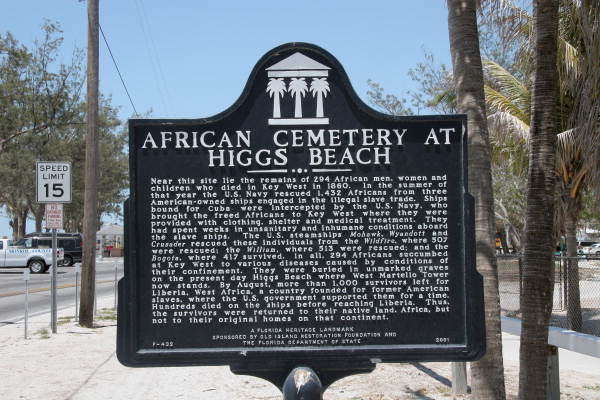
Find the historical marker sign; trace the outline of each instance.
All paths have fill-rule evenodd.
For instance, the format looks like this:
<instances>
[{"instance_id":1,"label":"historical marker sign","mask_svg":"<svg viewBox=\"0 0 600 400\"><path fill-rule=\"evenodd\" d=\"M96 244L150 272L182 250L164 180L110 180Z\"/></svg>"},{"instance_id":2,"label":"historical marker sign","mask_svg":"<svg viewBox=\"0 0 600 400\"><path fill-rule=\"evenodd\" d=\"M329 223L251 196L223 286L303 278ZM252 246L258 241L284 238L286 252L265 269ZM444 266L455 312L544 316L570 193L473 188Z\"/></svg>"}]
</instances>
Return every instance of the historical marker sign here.
<instances>
[{"instance_id":1,"label":"historical marker sign","mask_svg":"<svg viewBox=\"0 0 600 400\"><path fill-rule=\"evenodd\" d=\"M130 150L131 191L126 227L126 275L120 283L118 357L123 363L134 366L236 364L249 362L292 363L309 360L312 365L351 360L470 360L484 353L482 281L475 270L472 201L467 192L466 116L462 115L415 117L391 117L374 111L359 101L338 61L320 48L306 44L292 44L273 49L258 62L240 99L227 111L206 120L130 120Z\"/></svg>"}]
</instances>

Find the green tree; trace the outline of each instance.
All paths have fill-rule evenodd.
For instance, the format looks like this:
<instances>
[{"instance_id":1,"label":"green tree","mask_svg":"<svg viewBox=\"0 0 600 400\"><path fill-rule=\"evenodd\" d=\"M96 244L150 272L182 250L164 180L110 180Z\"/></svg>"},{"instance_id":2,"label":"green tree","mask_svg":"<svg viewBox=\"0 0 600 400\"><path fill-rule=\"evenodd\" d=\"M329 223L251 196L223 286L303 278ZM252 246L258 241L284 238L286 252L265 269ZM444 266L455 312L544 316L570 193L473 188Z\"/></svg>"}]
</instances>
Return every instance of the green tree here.
<instances>
[{"instance_id":1,"label":"green tree","mask_svg":"<svg viewBox=\"0 0 600 400\"><path fill-rule=\"evenodd\" d=\"M24 134L47 135L52 128L69 125L77 116L77 105L80 100L80 94L83 80L81 76L81 65L82 55L80 51L75 51L69 64L62 64L57 61L60 48L63 42L60 27L56 24L47 21L41 26L45 37L40 41L36 40L31 50L22 45L9 33L0 36L0 155L11 141Z\"/></svg>"},{"instance_id":2,"label":"green tree","mask_svg":"<svg viewBox=\"0 0 600 400\"><path fill-rule=\"evenodd\" d=\"M525 215L525 198L527 178L528 162L527 142L529 134L529 119L531 99L529 88L496 62L486 60L483 65L487 83L485 87L486 101L488 112L488 125L490 130L491 140L496 215L503 224L505 232L509 232L510 237L514 240L512 247L521 252Z\"/></svg>"},{"instance_id":3,"label":"green tree","mask_svg":"<svg viewBox=\"0 0 600 400\"><path fill-rule=\"evenodd\" d=\"M447 114L456 112L456 99L452 74L445 64L437 64L432 53L424 51L424 60L417 63L415 67L409 69L408 76L418 84L418 91L406 91L405 96L410 99L410 107L405 97L399 97L393 94L386 93L384 88L378 83L368 79L369 88L367 95L369 103L379 110L392 115L410 115L428 113L434 113Z\"/></svg>"},{"instance_id":4,"label":"green tree","mask_svg":"<svg viewBox=\"0 0 600 400\"><path fill-rule=\"evenodd\" d=\"M98 208L97 219L99 228L101 224L101 217L107 214L121 215L121 203L125 200L125 191L128 186L128 159L125 149L128 137L116 115L117 110L110 106L110 99L100 99L98 140L99 146L98 159L99 167L98 184ZM82 231L83 225L83 215L84 171L85 159L83 150L85 141L85 129L81 128L75 131L73 136L65 147L66 153L64 157L72 162L73 176L73 201L65 210L65 220L69 229L73 231Z\"/></svg>"},{"instance_id":5,"label":"green tree","mask_svg":"<svg viewBox=\"0 0 600 400\"><path fill-rule=\"evenodd\" d=\"M496 229L504 235L503 239L505 244L519 254L522 249L522 243L526 202L525 196L526 190L526 168L524 175L516 174L512 171L510 156L500 162L496 161L492 161L493 165L492 174L494 191L495 213L498 229ZM492 153L494 153L494 145L492 145Z\"/></svg>"},{"instance_id":6,"label":"green tree","mask_svg":"<svg viewBox=\"0 0 600 400\"><path fill-rule=\"evenodd\" d=\"M14 238L20 238L25 232L25 223L30 210L30 204L35 191L32 192L29 180L21 175L12 180L8 178L17 171L21 173L34 169L34 162L37 158L25 153L33 147L38 148L49 141L59 128L72 125L78 117L77 109L83 80L80 73L81 52L76 50L68 64L58 63L58 56L62 42L60 27L56 24L47 21L42 25L43 39L35 41L30 49L22 45L9 32L0 36L0 167L5 173L0 179L3 183L4 193L0 194L0 203L5 206L10 217ZM25 170L20 166L29 158L31 163ZM12 165L16 169L6 170Z\"/></svg>"},{"instance_id":7,"label":"green tree","mask_svg":"<svg viewBox=\"0 0 600 400\"><path fill-rule=\"evenodd\" d=\"M44 38L41 42L35 42L32 51L21 45L8 33L0 38L0 90L2 90L0 114L0 183L4 189L0 194L0 203L6 207L15 240L25 235L26 220L30 215L36 220L36 231L41 231L45 207L35 201L35 161L71 161L73 173L72 203L65 205L65 230L81 231L83 214L83 186L85 118L84 113L84 104L81 100L80 52L76 50L71 64L67 66L55 63L62 41L59 28L48 22L43 26ZM104 214L118 214L128 184L126 146L126 133L117 117L117 110L110 105L110 98L102 99L100 108L99 155L101 169L99 179L98 224Z\"/></svg>"},{"instance_id":8,"label":"green tree","mask_svg":"<svg viewBox=\"0 0 600 400\"><path fill-rule=\"evenodd\" d=\"M378 83L368 79L368 84L370 88L367 92L368 102L378 110L391 115L414 115L414 111L406 106L407 101L403 98L400 98L393 94L386 93L383 87Z\"/></svg>"},{"instance_id":9,"label":"green tree","mask_svg":"<svg viewBox=\"0 0 600 400\"><path fill-rule=\"evenodd\" d=\"M36 231L41 231L45 208L44 204L37 204L35 197L35 162L42 160L58 160L71 162L72 170L72 202L64 205L65 231L81 231L83 215L83 194L84 182L83 177L84 159L83 148L85 129L82 114L81 123L61 128L58 132L42 136L27 134L15 139L5 150L0 160L0 184L6 189L0 194L0 198L14 216L13 238L19 238L26 234L24 220L29 214L35 219ZM117 110L110 106L110 99L104 99L101 103L99 118L99 161L100 165L98 207L98 225L105 214L120 214L125 191L128 185L128 165L125 150L127 135L116 115ZM80 104L82 110L84 105Z\"/></svg>"},{"instance_id":10,"label":"green tree","mask_svg":"<svg viewBox=\"0 0 600 400\"><path fill-rule=\"evenodd\" d=\"M587 190L583 198L583 204L581 216L581 224L583 228L595 230L600 232L600 193L593 190Z\"/></svg>"},{"instance_id":11,"label":"green tree","mask_svg":"<svg viewBox=\"0 0 600 400\"><path fill-rule=\"evenodd\" d=\"M431 52L424 51L424 60L417 63L415 67L409 69L408 76L415 82L419 83L419 90L416 92L407 92L411 99L411 104L418 115L428 110L441 114L451 114L457 112L455 84L451 70L443 63L438 64Z\"/></svg>"},{"instance_id":12,"label":"green tree","mask_svg":"<svg viewBox=\"0 0 600 400\"><path fill-rule=\"evenodd\" d=\"M9 219L9 224L12 230L12 237L15 241L21 238L25 233L26 223L29 213L29 207L27 199L30 190L28 185L29 177L24 177L24 171L34 173L35 163L33 157L25 152L22 155L17 152L5 152L0 159L0 184L3 188L0 194L0 201L5 206ZM24 170L23 161L28 162L27 170ZM17 145L23 140L15 139L14 144Z\"/></svg>"}]
</instances>

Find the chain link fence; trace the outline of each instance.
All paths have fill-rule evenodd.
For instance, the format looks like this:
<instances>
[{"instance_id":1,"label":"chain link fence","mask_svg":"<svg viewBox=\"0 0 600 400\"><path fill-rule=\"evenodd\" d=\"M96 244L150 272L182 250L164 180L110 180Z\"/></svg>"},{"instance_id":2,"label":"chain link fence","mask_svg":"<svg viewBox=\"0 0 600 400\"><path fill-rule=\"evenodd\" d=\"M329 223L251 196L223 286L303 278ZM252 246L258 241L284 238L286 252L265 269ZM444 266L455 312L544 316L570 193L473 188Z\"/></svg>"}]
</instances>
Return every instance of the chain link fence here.
<instances>
[{"instance_id":1,"label":"chain link fence","mask_svg":"<svg viewBox=\"0 0 600 400\"><path fill-rule=\"evenodd\" d=\"M554 256L554 289L551 322L552 326L576 330L585 333L600 336L600 257L576 257ZM522 279L520 271L522 267L520 255L505 255L497 254L498 264L500 299L502 315L515 318L521 318L520 304Z\"/></svg>"}]
</instances>

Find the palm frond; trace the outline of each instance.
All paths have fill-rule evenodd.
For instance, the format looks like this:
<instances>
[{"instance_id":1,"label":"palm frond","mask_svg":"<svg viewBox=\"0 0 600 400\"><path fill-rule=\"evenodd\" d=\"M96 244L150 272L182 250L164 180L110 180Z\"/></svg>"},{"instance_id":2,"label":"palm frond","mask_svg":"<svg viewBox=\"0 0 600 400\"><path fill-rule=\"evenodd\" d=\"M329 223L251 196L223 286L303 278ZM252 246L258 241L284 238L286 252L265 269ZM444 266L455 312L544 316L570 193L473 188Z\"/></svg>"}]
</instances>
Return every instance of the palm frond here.
<instances>
[{"instance_id":1,"label":"palm frond","mask_svg":"<svg viewBox=\"0 0 600 400\"><path fill-rule=\"evenodd\" d=\"M563 182L563 183L567 184L569 180L569 175L567 167L565 162L564 159L558 159L558 164L559 164L558 168L559 170L559 174L561 175Z\"/></svg>"},{"instance_id":2,"label":"palm frond","mask_svg":"<svg viewBox=\"0 0 600 400\"><path fill-rule=\"evenodd\" d=\"M521 57L528 53L532 53L534 42L533 16L528 13L527 10L519 7L512 1L508 0L497 0L492 2L486 2L489 12L493 13L493 17L507 27L505 29L507 41L508 40L518 44L520 48ZM572 44L572 36L566 32L561 32L558 37L559 59L559 68L563 82L574 82L579 75L578 64L579 53L576 46ZM582 9L581 5L578 5L568 12L561 15L565 20L565 26L571 27L573 24L574 13L576 9Z\"/></svg>"},{"instance_id":3,"label":"palm frond","mask_svg":"<svg viewBox=\"0 0 600 400\"><path fill-rule=\"evenodd\" d=\"M517 139L528 143L529 135L529 125L524 122L523 120L508 112L496 112L488 115L488 124L490 131L494 136L495 140L502 144L510 139Z\"/></svg>"},{"instance_id":4,"label":"palm frond","mask_svg":"<svg viewBox=\"0 0 600 400\"><path fill-rule=\"evenodd\" d=\"M518 104L516 104L508 97L498 91L487 85L484 85L484 90L487 107L493 113L501 112L502 113L508 113L521 120L526 124L529 125L529 114L528 109L521 109Z\"/></svg>"},{"instance_id":5,"label":"palm frond","mask_svg":"<svg viewBox=\"0 0 600 400\"><path fill-rule=\"evenodd\" d=\"M528 114L531 106L531 97L529 89L519 80L504 68L495 62L490 60L484 60L483 65L486 75L498 90L520 109L522 114Z\"/></svg>"},{"instance_id":6,"label":"palm frond","mask_svg":"<svg viewBox=\"0 0 600 400\"><path fill-rule=\"evenodd\" d=\"M571 124L579 127L578 138L581 143L584 158L591 161L590 179L593 187L600 188L600 60L600 8L597 2L585 2L582 6L576 8L574 17L579 30L579 73L581 78L577 79L573 91L575 95L574 100Z\"/></svg>"},{"instance_id":7,"label":"palm frond","mask_svg":"<svg viewBox=\"0 0 600 400\"><path fill-rule=\"evenodd\" d=\"M559 71L562 81L572 84L578 80L580 76L579 71L579 53L576 47L563 38L560 38L558 42L559 59Z\"/></svg>"},{"instance_id":8,"label":"palm frond","mask_svg":"<svg viewBox=\"0 0 600 400\"><path fill-rule=\"evenodd\" d=\"M557 134L557 159L559 163L559 168L562 178L564 186L568 192L570 197L575 198L581 193L581 189L587 186L589 176L589 172L592 166L588 159L584 158L584 152L582 151L580 138L577 136L582 133L578 127Z\"/></svg>"},{"instance_id":9,"label":"palm frond","mask_svg":"<svg viewBox=\"0 0 600 400\"><path fill-rule=\"evenodd\" d=\"M562 132L557 135L557 156L563 159L566 159L576 153L578 150L579 145L577 136L576 135L578 130L577 128L573 128Z\"/></svg>"},{"instance_id":10,"label":"palm frond","mask_svg":"<svg viewBox=\"0 0 600 400\"><path fill-rule=\"evenodd\" d=\"M578 173L572 186L570 193L571 198L576 198L581 192L581 188L585 186L584 181L585 183L585 178L587 177L588 169L586 168L582 168Z\"/></svg>"},{"instance_id":11,"label":"palm frond","mask_svg":"<svg viewBox=\"0 0 600 400\"><path fill-rule=\"evenodd\" d=\"M453 106L451 107L456 107L456 100L457 102L456 92L453 88L449 88L436 95L432 101L431 100L431 105L436 106L442 104L447 104Z\"/></svg>"},{"instance_id":12,"label":"palm frond","mask_svg":"<svg viewBox=\"0 0 600 400\"><path fill-rule=\"evenodd\" d=\"M484 13L499 22L504 28L505 35L507 39L525 45L529 42L532 42L533 34L533 17L524 9L516 5L513 1L507 0L496 0L492 1L485 1L483 5L486 9Z\"/></svg>"}]
</instances>

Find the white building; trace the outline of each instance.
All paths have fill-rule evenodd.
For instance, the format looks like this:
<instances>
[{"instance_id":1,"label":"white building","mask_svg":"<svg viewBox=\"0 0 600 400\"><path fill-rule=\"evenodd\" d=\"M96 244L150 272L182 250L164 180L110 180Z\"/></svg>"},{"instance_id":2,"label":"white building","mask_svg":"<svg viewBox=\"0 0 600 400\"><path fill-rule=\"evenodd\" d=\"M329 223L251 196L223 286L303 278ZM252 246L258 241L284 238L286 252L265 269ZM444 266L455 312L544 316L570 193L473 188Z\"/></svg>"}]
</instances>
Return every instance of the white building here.
<instances>
[{"instance_id":1,"label":"white building","mask_svg":"<svg viewBox=\"0 0 600 400\"><path fill-rule=\"evenodd\" d=\"M103 253L108 250L109 251L113 249L122 249L124 242L124 230L122 226L114 224L106 224L96 233L96 248Z\"/></svg>"}]
</instances>

